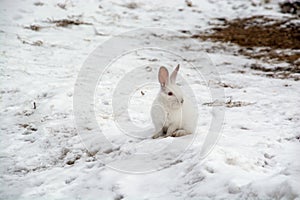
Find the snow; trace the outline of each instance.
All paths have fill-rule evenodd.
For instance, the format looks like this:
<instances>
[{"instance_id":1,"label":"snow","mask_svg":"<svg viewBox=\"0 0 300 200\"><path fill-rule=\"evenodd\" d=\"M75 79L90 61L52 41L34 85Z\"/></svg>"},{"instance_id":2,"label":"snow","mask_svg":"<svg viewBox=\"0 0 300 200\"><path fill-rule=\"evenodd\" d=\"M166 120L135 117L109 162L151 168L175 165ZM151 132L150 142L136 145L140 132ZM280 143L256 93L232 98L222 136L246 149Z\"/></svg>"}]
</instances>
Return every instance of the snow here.
<instances>
[{"instance_id":1,"label":"snow","mask_svg":"<svg viewBox=\"0 0 300 200\"><path fill-rule=\"evenodd\" d=\"M263 62L226 52L213 52L206 55L205 49L217 44L186 38L175 37L183 35L178 31L187 30L194 34L212 27L216 18L225 17L229 19L258 15L287 16L278 12L277 1L260 6L254 6L261 1L233 0L220 1L214 0L192 1L193 7L187 7L185 1L135 1L137 6L133 9L128 8L129 1L59 1L55 0L41 1L42 5L35 5L36 0L10 1L1 1L0 17L1 50L0 65L1 136L0 147L0 199L300 199L300 161L297 155L299 151L300 115L298 108L300 104L300 83L291 79L276 79L259 75L244 66L250 63ZM150 41L154 41L177 52L188 60L183 60L169 52L150 49L134 50L120 57L110 64L101 79L97 79L92 98L96 116L98 129L87 119L84 131L93 133L99 129L103 135L95 139L94 134L84 135L76 122L73 104L74 90L80 70L88 63L97 66L91 55L99 53L99 46L125 33L145 27L156 27L166 34L161 37L150 37ZM164 64L170 69L179 62L181 63L179 82L187 93L193 96L193 101L197 103L199 115L197 134L176 138L151 139L150 107L159 86L156 81L144 81L146 76L151 80L156 80L158 66ZM119 128L112 108L115 89L121 81L134 86L139 83L130 97L129 105L129 118L133 120L136 129L124 134ZM217 132L210 145L202 147L210 128L211 121L223 111L214 109L224 109L225 118L222 124L221 137ZM244 106L228 108L223 105L215 107L204 105L214 100L211 91L215 89L224 92L226 103L230 100L244 102ZM93 25L58 27L46 21L53 19L66 19L72 16ZM132 47L143 44L148 35L137 35L132 38L123 37ZM43 26L38 32L24 28L34 24ZM209 74L212 61L221 79L215 74ZM202 77L195 73L193 66L200 67ZM87 81L98 74L87 74ZM212 150L208 148L215 143L215 139L219 140ZM210 152L204 159L201 151ZM58 3L66 5L65 9L59 8ZM224 88L220 82L233 86ZM120 106L128 102L116 101ZM119 123L128 119L121 117ZM37 109L32 109L35 101ZM243 74L236 71L245 70Z\"/></svg>"}]
</instances>

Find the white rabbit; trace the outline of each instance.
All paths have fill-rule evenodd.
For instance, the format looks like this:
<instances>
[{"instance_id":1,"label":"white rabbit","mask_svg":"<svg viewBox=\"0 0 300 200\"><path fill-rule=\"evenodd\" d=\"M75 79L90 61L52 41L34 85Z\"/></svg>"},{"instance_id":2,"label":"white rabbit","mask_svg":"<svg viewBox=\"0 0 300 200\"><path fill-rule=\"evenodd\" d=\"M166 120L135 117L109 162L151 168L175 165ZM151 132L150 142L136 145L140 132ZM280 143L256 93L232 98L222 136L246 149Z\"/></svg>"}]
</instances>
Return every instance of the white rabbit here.
<instances>
[{"instance_id":1,"label":"white rabbit","mask_svg":"<svg viewBox=\"0 0 300 200\"><path fill-rule=\"evenodd\" d=\"M176 85L176 77L179 70L179 64L172 73L169 79L168 70L164 67L160 67L158 75L158 79L161 86L161 89L158 95L154 101L152 105L151 112L152 121L155 127L155 133L152 138L157 138L161 136L166 137L170 136L177 137L193 133L196 127L197 123L197 107L193 105L188 97L184 96L179 86Z\"/></svg>"}]
</instances>

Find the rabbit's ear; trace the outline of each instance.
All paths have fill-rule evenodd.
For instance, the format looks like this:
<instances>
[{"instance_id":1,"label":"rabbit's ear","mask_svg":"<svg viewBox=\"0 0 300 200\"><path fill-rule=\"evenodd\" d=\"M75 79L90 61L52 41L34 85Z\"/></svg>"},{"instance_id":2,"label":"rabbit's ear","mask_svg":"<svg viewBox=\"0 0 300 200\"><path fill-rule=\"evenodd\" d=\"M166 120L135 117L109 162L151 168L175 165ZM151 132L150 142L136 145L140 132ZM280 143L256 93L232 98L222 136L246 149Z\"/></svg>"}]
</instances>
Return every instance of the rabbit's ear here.
<instances>
[{"instance_id":1,"label":"rabbit's ear","mask_svg":"<svg viewBox=\"0 0 300 200\"><path fill-rule=\"evenodd\" d=\"M179 70L180 65L178 64L177 66L172 73L170 77L170 80L172 84L175 84L176 80L177 74Z\"/></svg>"},{"instance_id":2,"label":"rabbit's ear","mask_svg":"<svg viewBox=\"0 0 300 200\"><path fill-rule=\"evenodd\" d=\"M158 77L159 81L161 85L161 87L165 87L168 83L169 75L168 70L164 67L160 67Z\"/></svg>"}]
</instances>

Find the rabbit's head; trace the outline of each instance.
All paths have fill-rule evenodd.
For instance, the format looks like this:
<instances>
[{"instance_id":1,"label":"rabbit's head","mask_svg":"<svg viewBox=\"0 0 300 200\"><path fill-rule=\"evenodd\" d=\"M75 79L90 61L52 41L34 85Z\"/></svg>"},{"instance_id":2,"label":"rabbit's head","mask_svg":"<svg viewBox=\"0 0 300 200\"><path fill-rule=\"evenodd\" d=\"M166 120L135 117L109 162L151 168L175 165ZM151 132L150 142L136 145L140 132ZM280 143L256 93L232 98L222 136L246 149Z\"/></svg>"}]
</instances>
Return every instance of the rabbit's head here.
<instances>
[{"instance_id":1,"label":"rabbit's head","mask_svg":"<svg viewBox=\"0 0 300 200\"><path fill-rule=\"evenodd\" d=\"M167 69L164 67L160 67L158 76L159 82L161 86L160 96L162 97L162 102L163 100L164 105L170 108L175 109L181 108L181 107L184 102L184 97L182 92L180 88L176 84L176 80L177 74L179 70L179 65L177 65L177 66L172 73L170 77L169 78L169 73Z\"/></svg>"}]
</instances>

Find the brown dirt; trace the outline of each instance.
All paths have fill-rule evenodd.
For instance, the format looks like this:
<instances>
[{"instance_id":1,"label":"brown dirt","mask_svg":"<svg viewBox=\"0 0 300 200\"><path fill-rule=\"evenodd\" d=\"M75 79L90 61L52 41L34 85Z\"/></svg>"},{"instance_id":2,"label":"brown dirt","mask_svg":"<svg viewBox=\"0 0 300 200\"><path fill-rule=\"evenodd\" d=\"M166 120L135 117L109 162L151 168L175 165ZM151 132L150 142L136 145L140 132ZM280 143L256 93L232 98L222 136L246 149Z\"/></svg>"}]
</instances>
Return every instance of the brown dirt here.
<instances>
[{"instance_id":1,"label":"brown dirt","mask_svg":"<svg viewBox=\"0 0 300 200\"><path fill-rule=\"evenodd\" d=\"M299 19L297 22L296 18L289 18L279 19L269 18L265 16L255 16L247 18L237 19L228 22L226 19L218 19L224 24L212 29L212 33L208 33L193 35L192 37L206 40L210 39L213 41L229 42L237 44L242 47L239 53L257 59L272 60L283 61L295 65L300 65L300 26ZM260 47L258 51L254 51L253 47Z\"/></svg>"},{"instance_id":2,"label":"brown dirt","mask_svg":"<svg viewBox=\"0 0 300 200\"><path fill-rule=\"evenodd\" d=\"M92 25L92 23L85 22L78 19L61 19L57 20L49 19L46 21L45 22L53 24L58 27L66 27L74 25L76 26L81 25ZM45 28L49 28L52 26L43 26L35 24L31 24L33 25L25 26L24 27L25 29L29 29L33 31L40 31L40 30Z\"/></svg>"},{"instance_id":3,"label":"brown dirt","mask_svg":"<svg viewBox=\"0 0 300 200\"><path fill-rule=\"evenodd\" d=\"M203 105L204 105L212 107L219 106L224 106L229 108L238 107L246 106L254 104L254 103L245 102L239 101L234 101L230 100L226 102L213 101L215 102L203 103Z\"/></svg>"},{"instance_id":4,"label":"brown dirt","mask_svg":"<svg viewBox=\"0 0 300 200\"><path fill-rule=\"evenodd\" d=\"M50 23L54 23L56 26L61 27L66 27L70 25L91 25L91 23L84 22L77 19L73 20L74 19L61 19L59 20L51 20L47 21Z\"/></svg>"},{"instance_id":5,"label":"brown dirt","mask_svg":"<svg viewBox=\"0 0 300 200\"><path fill-rule=\"evenodd\" d=\"M300 66L284 67L280 67L268 68L258 64L254 64L253 62L253 64L244 67L248 67L253 70L264 73L264 74L266 77L284 79L292 79L296 81L299 81L300 79L300 75L299 77L300 71Z\"/></svg>"},{"instance_id":6,"label":"brown dirt","mask_svg":"<svg viewBox=\"0 0 300 200\"><path fill-rule=\"evenodd\" d=\"M23 28L28 29L35 31L39 31L41 28L41 26L37 25L29 25L31 26L26 26Z\"/></svg>"}]
</instances>

